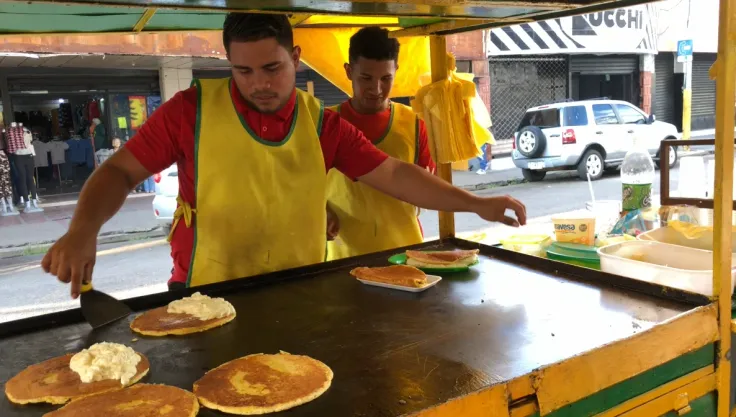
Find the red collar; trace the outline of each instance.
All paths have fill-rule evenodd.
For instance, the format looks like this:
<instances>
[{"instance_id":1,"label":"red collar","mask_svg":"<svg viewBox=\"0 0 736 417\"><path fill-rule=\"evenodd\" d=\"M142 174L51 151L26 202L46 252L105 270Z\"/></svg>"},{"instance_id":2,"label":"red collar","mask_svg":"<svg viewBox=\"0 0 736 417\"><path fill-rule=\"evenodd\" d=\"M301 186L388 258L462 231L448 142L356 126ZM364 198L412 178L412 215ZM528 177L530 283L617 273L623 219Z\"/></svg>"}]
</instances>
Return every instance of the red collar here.
<instances>
[{"instance_id":1,"label":"red collar","mask_svg":"<svg viewBox=\"0 0 736 417\"><path fill-rule=\"evenodd\" d=\"M261 113L251 107L246 102L240 93L234 81L231 81L230 92L237 110L239 114L244 115L251 113ZM289 121L291 118L294 112L296 100L296 89L294 89L290 98L284 106L276 112L266 116L273 116L283 121Z\"/></svg>"}]
</instances>

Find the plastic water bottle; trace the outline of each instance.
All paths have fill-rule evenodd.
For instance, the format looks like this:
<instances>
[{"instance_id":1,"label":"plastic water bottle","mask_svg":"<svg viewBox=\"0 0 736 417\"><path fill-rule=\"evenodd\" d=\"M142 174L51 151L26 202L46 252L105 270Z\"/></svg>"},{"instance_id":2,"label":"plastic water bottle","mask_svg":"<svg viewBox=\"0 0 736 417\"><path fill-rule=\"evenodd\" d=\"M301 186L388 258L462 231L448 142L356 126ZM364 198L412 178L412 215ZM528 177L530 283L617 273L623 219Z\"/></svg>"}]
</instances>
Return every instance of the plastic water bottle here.
<instances>
[{"instance_id":1,"label":"plastic water bottle","mask_svg":"<svg viewBox=\"0 0 736 417\"><path fill-rule=\"evenodd\" d=\"M655 176L654 163L647 149L643 147L641 141L635 137L633 147L626 154L621 167L622 195L622 207L623 211L629 211L651 207L652 205L652 186Z\"/></svg>"}]
</instances>

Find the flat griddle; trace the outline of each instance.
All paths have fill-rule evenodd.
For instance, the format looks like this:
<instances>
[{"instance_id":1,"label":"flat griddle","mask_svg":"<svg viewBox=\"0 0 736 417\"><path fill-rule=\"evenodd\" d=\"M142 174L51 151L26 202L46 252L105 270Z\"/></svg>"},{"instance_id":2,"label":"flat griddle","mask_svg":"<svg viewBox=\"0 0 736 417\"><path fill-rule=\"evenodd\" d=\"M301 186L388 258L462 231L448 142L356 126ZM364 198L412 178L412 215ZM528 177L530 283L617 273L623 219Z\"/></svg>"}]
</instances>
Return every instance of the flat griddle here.
<instances>
[{"instance_id":1,"label":"flat griddle","mask_svg":"<svg viewBox=\"0 0 736 417\"><path fill-rule=\"evenodd\" d=\"M480 263L467 272L447 274L439 285L422 293L409 293L362 285L348 274L351 267L388 265L387 257L402 250L387 252L180 291L141 297L125 301L137 312L156 307L197 291L214 296L224 296L237 309L238 317L231 323L204 333L180 337L150 338L131 333L128 326L133 317L93 331L76 310L0 324L0 384L31 364L103 341L125 343L150 358L151 370L143 382L168 384L191 390L193 383L206 371L232 359L254 353L285 352L308 355L326 363L335 373L334 385L320 399L287 412L274 414L294 417L338 415L349 416L393 417L426 409L443 402L527 374L533 370L632 335L708 302L705 297L594 271L456 239L424 243L413 248L446 250L456 248L481 250ZM40 416L54 406L14 406L4 398L0 402L0 417ZM223 415L203 408L200 417Z\"/></svg>"}]
</instances>

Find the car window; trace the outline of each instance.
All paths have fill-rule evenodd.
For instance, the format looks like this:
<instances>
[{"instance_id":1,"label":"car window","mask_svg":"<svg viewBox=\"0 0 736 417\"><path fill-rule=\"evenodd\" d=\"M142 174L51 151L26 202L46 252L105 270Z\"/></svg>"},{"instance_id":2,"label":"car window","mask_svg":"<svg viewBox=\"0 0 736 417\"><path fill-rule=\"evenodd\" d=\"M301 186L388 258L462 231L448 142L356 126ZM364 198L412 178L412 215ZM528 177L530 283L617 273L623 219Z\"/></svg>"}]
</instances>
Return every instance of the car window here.
<instances>
[{"instance_id":1,"label":"car window","mask_svg":"<svg viewBox=\"0 0 736 417\"><path fill-rule=\"evenodd\" d=\"M564 108L563 112L564 114L564 126L586 126L588 123L588 119L587 112L585 106L579 105L581 106L572 106Z\"/></svg>"},{"instance_id":2,"label":"car window","mask_svg":"<svg viewBox=\"0 0 736 417\"><path fill-rule=\"evenodd\" d=\"M594 114L596 124L599 125L618 124L618 120L614 111L613 107L609 104L596 104L592 106Z\"/></svg>"},{"instance_id":3,"label":"car window","mask_svg":"<svg viewBox=\"0 0 736 417\"><path fill-rule=\"evenodd\" d=\"M646 117L642 113L630 106L622 104L616 104L616 108L624 124L646 124Z\"/></svg>"},{"instance_id":4,"label":"car window","mask_svg":"<svg viewBox=\"0 0 736 417\"><path fill-rule=\"evenodd\" d=\"M560 113L559 109L542 109L544 110L529 111L525 114L519 126L518 130L528 126L535 126L541 128L545 128L560 127Z\"/></svg>"}]
</instances>

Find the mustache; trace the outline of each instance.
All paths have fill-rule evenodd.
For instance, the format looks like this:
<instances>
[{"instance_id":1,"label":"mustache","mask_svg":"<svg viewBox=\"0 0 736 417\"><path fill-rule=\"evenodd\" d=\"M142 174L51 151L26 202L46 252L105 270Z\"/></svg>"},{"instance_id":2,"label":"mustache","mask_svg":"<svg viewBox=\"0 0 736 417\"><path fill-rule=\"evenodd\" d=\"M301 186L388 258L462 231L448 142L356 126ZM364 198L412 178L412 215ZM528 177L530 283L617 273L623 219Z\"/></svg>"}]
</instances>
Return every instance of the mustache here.
<instances>
[{"instance_id":1,"label":"mustache","mask_svg":"<svg viewBox=\"0 0 736 417\"><path fill-rule=\"evenodd\" d=\"M278 95L275 93L267 91L262 91L260 92L256 92L252 94L251 95L252 98L259 99L267 99L276 98Z\"/></svg>"}]
</instances>

